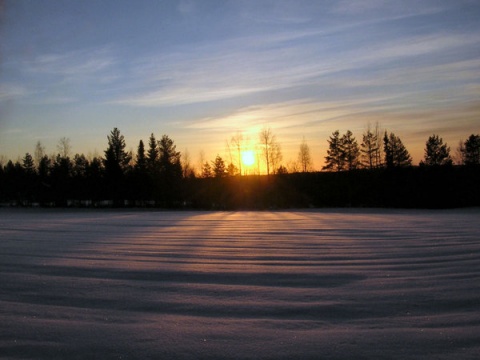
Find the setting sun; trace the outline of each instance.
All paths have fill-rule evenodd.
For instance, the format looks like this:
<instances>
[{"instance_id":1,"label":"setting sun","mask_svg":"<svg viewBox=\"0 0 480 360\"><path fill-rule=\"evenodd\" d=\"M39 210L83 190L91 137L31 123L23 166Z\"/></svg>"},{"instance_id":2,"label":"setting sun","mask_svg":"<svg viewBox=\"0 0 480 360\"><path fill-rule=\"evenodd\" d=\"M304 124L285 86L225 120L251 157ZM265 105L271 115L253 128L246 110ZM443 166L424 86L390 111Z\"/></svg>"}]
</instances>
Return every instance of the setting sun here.
<instances>
[{"instance_id":1,"label":"setting sun","mask_svg":"<svg viewBox=\"0 0 480 360\"><path fill-rule=\"evenodd\" d=\"M250 150L244 150L246 151L242 151L242 163L246 166L252 166L255 162L255 155L254 151Z\"/></svg>"}]
</instances>

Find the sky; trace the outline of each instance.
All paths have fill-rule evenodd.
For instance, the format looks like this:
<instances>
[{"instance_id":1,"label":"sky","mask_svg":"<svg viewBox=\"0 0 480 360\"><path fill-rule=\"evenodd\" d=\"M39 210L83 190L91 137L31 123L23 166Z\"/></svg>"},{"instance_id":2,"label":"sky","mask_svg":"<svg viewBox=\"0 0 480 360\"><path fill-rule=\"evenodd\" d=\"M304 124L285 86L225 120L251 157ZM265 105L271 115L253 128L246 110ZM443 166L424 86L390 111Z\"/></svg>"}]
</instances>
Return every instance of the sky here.
<instances>
[{"instance_id":1,"label":"sky","mask_svg":"<svg viewBox=\"0 0 480 360\"><path fill-rule=\"evenodd\" d=\"M335 1L311 0L163 0L104 0L100 1L0 0L0 157L15 160L33 152L38 141L53 155L60 138L69 138L72 154L103 155L110 131L117 126L125 137L128 149L135 151L141 138L146 144L151 133L160 138L164 133L174 140L178 150L188 155L193 163L213 160L218 153L228 162L231 156L225 143L237 134L243 134L245 147L256 147L260 130L270 127L282 149L284 166L295 161L303 138L309 146L315 169L321 169L332 132L351 130L360 144L366 127L378 125L400 137L416 164L423 158L425 143L429 136L437 134L451 147L453 156L460 140L480 131L480 2L476 0Z\"/></svg>"}]
</instances>

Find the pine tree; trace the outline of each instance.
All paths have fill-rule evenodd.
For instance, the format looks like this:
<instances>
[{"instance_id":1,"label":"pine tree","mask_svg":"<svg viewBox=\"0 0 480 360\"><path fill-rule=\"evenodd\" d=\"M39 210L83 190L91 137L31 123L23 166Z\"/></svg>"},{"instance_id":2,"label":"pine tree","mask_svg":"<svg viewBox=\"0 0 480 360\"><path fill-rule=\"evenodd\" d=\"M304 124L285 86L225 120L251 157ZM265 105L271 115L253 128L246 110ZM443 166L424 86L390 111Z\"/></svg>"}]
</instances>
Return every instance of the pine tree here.
<instances>
[{"instance_id":1,"label":"pine tree","mask_svg":"<svg viewBox=\"0 0 480 360\"><path fill-rule=\"evenodd\" d=\"M419 164L429 166L435 166L452 165L452 160L450 156L450 149L447 144L443 144L443 140L439 136L434 134L428 138L426 143L424 160Z\"/></svg>"},{"instance_id":2,"label":"pine tree","mask_svg":"<svg viewBox=\"0 0 480 360\"><path fill-rule=\"evenodd\" d=\"M174 203L179 200L182 175L181 156L180 152L176 151L176 146L173 141L167 135L163 135L161 139L158 141L159 161L159 179L157 186L159 198L165 206L169 207L174 206Z\"/></svg>"},{"instance_id":3,"label":"pine tree","mask_svg":"<svg viewBox=\"0 0 480 360\"><path fill-rule=\"evenodd\" d=\"M385 130L384 139L384 143L385 163L388 168L397 167L401 167L410 166L412 162L412 158L403 144L400 138L396 136L391 132L389 136Z\"/></svg>"},{"instance_id":4,"label":"pine tree","mask_svg":"<svg viewBox=\"0 0 480 360\"><path fill-rule=\"evenodd\" d=\"M151 135L149 139L149 148L147 152L146 164L151 174L155 173L157 169L159 157L158 146L156 139L153 133L151 133Z\"/></svg>"},{"instance_id":5,"label":"pine tree","mask_svg":"<svg viewBox=\"0 0 480 360\"><path fill-rule=\"evenodd\" d=\"M33 158L30 153L26 153L24 158L23 159L23 168L26 174L30 176L30 175L34 175L36 173L35 168L35 166Z\"/></svg>"},{"instance_id":6,"label":"pine tree","mask_svg":"<svg viewBox=\"0 0 480 360\"><path fill-rule=\"evenodd\" d=\"M207 162L205 162L202 167L202 177L205 178L209 178L213 176L212 173L212 169L211 165Z\"/></svg>"},{"instance_id":7,"label":"pine tree","mask_svg":"<svg viewBox=\"0 0 480 360\"><path fill-rule=\"evenodd\" d=\"M108 147L105 151L104 165L107 184L110 197L112 199L116 202L120 201L125 198L126 191L125 186L125 175L129 169L130 163L132 156L130 152L126 152L125 149L126 145L124 137L117 128L114 128L108 137Z\"/></svg>"},{"instance_id":8,"label":"pine tree","mask_svg":"<svg viewBox=\"0 0 480 360\"><path fill-rule=\"evenodd\" d=\"M167 174L171 176L177 177L182 174L181 169L180 152L176 152L176 146L173 141L167 135L163 135L161 139L158 142L159 160L160 170L162 174Z\"/></svg>"},{"instance_id":9,"label":"pine tree","mask_svg":"<svg viewBox=\"0 0 480 360\"><path fill-rule=\"evenodd\" d=\"M109 136L107 136L108 140L108 147L105 151L105 155L104 164L107 177L114 178L118 178L123 176L128 169L132 156L130 152L126 152L125 149L126 145L124 137L120 132L118 128L114 128Z\"/></svg>"},{"instance_id":10,"label":"pine tree","mask_svg":"<svg viewBox=\"0 0 480 360\"><path fill-rule=\"evenodd\" d=\"M329 171L340 171L344 169L344 161L341 146L341 141L338 129L337 129L327 141L329 145L327 152L327 156L325 158L325 164L322 169Z\"/></svg>"},{"instance_id":11,"label":"pine tree","mask_svg":"<svg viewBox=\"0 0 480 360\"><path fill-rule=\"evenodd\" d=\"M460 151L462 159L462 163L465 165L480 165L480 135L476 135L472 134L462 145L460 148Z\"/></svg>"},{"instance_id":12,"label":"pine tree","mask_svg":"<svg viewBox=\"0 0 480 360\"><path fill-rule=\"evenodd\" d=\"M223 177L227 175L227 173L225 163L223 159L218 155L217 155L215 159L212 163L213 167L213 172L215 177Z\"/></svg>"},{"instance_id":13,"label":"pine tree","mask_svg":"<svg viewBox=\"0 0 480 360\"><path fill-rule=\"evenodd\" d=\"M355 138L349 129L346 134L344 134L340 140L340 145L341 155L344 160L343 160L347 170L355 170L358 166L358 161L360 154L358 144Z\"/></svg>"},{"instance_id":14,"label":"pine tree","mask_svg":"<svg viewBox=\"0 0 480 360\"><path fill-rule=\"evenodd\" d=\"M144 144L142 140L140 140L139 143L136 156L135 169L138 171L143 173L146 169L147 159L145 155L145 151Z\"/></svg>"}]
</instances>

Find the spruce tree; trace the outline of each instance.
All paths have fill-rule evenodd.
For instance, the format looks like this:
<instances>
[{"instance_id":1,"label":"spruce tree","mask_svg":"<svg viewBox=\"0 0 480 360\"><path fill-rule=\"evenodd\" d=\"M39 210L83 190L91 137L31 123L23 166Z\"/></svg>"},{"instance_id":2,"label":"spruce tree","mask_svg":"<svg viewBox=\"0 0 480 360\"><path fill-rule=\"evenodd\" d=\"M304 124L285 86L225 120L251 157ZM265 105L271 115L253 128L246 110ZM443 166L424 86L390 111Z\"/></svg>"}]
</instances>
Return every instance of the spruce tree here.
<instances>
[{"instance_id":1,"label":"spruce tree","mask_svg":"<svg viewBox=\"0 0 480 360\"><path fill-rule=\"evenodd\" d=\"M360 154L358 144L355 138L349 129L342 137L340 140L340 147L341 155L343 158L344 163L347 170L355 170L358 166L358 161Z\"/></svg>"},{"instance_id":2,"label":"spruce tree","mask_svg":"<svg viewBox=\"0 0 480 360\"><path fill-rule=\"evenodd\" d=\"M480 165L480 135L476 135L472 134L462 145L460 149L463 164L471 166L472 165Z\"/></svg>"},{"instance_id":3,"label":"spruce tree","mask_svg":"<svg viewBox=\"0 0 480 360\"><path fill-rule=\"evenodd\" d=\"M447 144L443 144L443 140L439 136L434 134L428 138L426 143L424 160L419 164L429 166L435 166L452 165L452 160L450 156L450 149Z\"/></svg>"},{"instance_id":4,"label":"spruce tree","mask_svg":"<svg viewBox=\"0 0 480 360\"><path fill-rule=\"evenodd\" d=\"M213 172L215 177L223 177L227 175L227 173L225 163L223 159L217 154L216 158L215 159L212 163L213 167Z\"/></svg>"},{"instance_id":5,"label":"spruce tree","mask_svg":"<svg viewBox=\"0 0 480 360\"><path fill-rule=\"evenodd\" d=\"M327 152L327 156L325 158L325 164L322 169L329 171L340 171L344 169L344 162L339 132L337 129L327 141L329 145Z\"/></svg>"},{"instance_id":6,"label":"spruce tree","mask_svg":"<svg viewBox=\"0 0 480 360\"><path fill-rule=\"evenodd\" d=\"M114 128L109 136L107 136L108 140L108 147L105 151L105 155L104 164L107 177L114 178L118 178L123 176L127 170L132 157L131 153L126 151L125 150L126 145L124 137L120 132L119 128Z\"/></svg>"},{"instance_id":7,"label":"spruce tree","mask_svg":"<svg viewBox=\"0 0 480 360\"><path fill-rule=\"evenodd\" d=\"M140 172L144 172L146 168L146 162L147 160L145 155L145 151L144 144L142 140L140 140L139 143L136 156L135 169Z\"/></svg>"},{"instance_id":8,"label":"spruce tree","mask_svg":"<svg viewBox=\"0 0 480 360\"><path fill-rule=\"evenodd\" d=\"M158 165L159 156L157 140L152 132L149 139L149 148L147 152L146 162L148 170L152 175L156 172Z\"/></svg>"},{"instance_id":9,"label":"spruce tree","mask_svg":"<svg viewBox=\"0 0 480 360\"><path fill-rule=\"evenodd\" d=\"M388 168L397 167L401 167L410 166L412 162L412 158L403 144L400 138L391 133L390 132L389 136L385 130L384 139L385 164Z\"/></svg>"}]
</instances>

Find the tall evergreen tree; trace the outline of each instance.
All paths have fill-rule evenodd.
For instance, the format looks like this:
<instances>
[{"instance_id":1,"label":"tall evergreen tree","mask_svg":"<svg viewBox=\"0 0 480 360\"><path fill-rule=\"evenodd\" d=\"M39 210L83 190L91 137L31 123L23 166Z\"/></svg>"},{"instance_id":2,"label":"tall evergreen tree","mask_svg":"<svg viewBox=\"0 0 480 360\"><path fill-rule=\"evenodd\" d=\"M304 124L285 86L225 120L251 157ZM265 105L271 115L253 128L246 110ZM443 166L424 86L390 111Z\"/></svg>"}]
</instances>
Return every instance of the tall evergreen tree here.
<instances>
[{"instance_id":1,"label":"tall evergreen tree","mask_svg":"<svg viewBox=\"0 0 480 360\"><path fill-rule=\"evenodd\" d=\"M24 158L23 159L23 167L26 174L30 176L35 174L36 173L35 166L33 158L30 153L26 153Z\"/></svg>"},{"instance_id":2,"label":"tall evergreen tree","mask_svg":"<svg viewBox=\"0 0 480 360\"><path fill-rule=\"evenodd\" d=\"M105 155L104 164L107 177L114 178L118 178L124 175L128 168L132 157L131 153L126 151L125 150L126 145L124 137L120 132L119 128L114 128L109 136L107 136L108 140L108 147L105 151Z\"/></svg>"},{"instance_id":3,"label":"tall evergreen tree","mask_svg":"<svg viewBox=\"0 0 480 360\"><path fill-rule=\"evenodd\" d=\"M23 169L22 186L23 200L31 203L34 199L36 183L36 171L34 162L33 158L30 153L26 153L25 157L23 159Z\"/></svg>"},{"instance_id":4,"label":"tall evergreen tree","mask_svg":"<svg viewBox=\"0 0 480 360\"><path fill-rule=\"evenodd\" d=\"M159 159L159 167L160 173L158 186L160 186L159 191L160 196L165 203L166 206L173 206L175 201L179 200L180 192L180 188L182 177L181 156L180 152L176 151L176 146L173 141L167 135L163 135L161 139L158 141Z\"/></svg>"},{"instance_id":5,"label":"tall evergreen tree","mask_svg":"<svg viewBox=\"0 0 480 360\"><path fill-rule=\"evenodd\" d=\"M60 154L57 154L52 167L51 173L52 187L55 198L57 205L59 204L66 205L67 200L71 198L72 190L71 182L72 176L72 163L69 157L64 157Z\"/></svg>"},{"instance_id":6,"label":"tall evergreen tree","mask_svg":"<svg viewBox=\"0 0 480 360\"><path fill-rule=\"evenodd\" d=\"M125 198L126 193L124 177L129 168L129 166L132 156L130 152L125 151L126 144L124 137L120 132L118 128L114 128L109 136L107 136L108 140L108 147L105 151L104 165L106 180L108 184L108 189L110 198L117 202Z\"/></svg>"},{"instance_id":7,"label":"tall evergreen tree","mask_svg":"<svg viewBox=\"0 0 480 360\"><path fill-rule=\"evenodd\" d=\"M146 159L144 144L142 140L140 140L139 143L136 156L135 169L138 171L143 173L146 169L147 157Z\"/></svg>"},{"instance_id":8,"label":"tall evergreen tree","mask_svg":"<svg viewBox=\"0 0 480 360\"><path fill-rule=\"evenodd\" d=\"M385 130L384 140L385 165L389 168L396 167L400 167L411 166L412 158L403 144L400 138L393 133L388 134Z\"/></svg>"},{"instance_id":9,"label":"tall evergreen tree","mask_svg":"<svg viewBox=\"0 0 480 360\"><path fill-rule=\"evenodd\" d=\"M342 137L340 140L340 144L341 156L343 157L346 170L355 170L358 166L360 153L357 141L349 129Z\"/></svg>"},{"instance_id":10,"label":"tall evergreen tree","mask_svg":"<svg viewBox=\"0 0 480 360\"><path fill-rule=\"evenodd\" d=\"M332 134L327 141L329 145L327 151L327 155L325 158L325 164L321 170L334 171L340 171L344 169L344 160L342 152L340 135L338 129L332 133Z\"/></svg>"},{"instance_id":11,"label":"tall evergreen tree","mask_svg":"<svg viewBox=\"0 0 480 360\"><path fill-rule=\"evenodd\" d=\"M149 146L146 159L147 167L149 170L152 175L157 170L158 166L159 155L158 148L158 144L156 139L153 133L151 133L149 140Z\"/></svg>"},{"instance_id":12,"label":"tall evergreen tree","mask_svg":"<svg viewBox=\"0 0 480 360\"><path fill-rule=\"evenodd\" d=\"M158 142L159 160L160 170L162 174L171 174L175 176L181 175L181 169L180 152L176 151L176 146L173 141L167 135L163 135L161 139Z\"/></svg>"},{"instance_id":13,"label":"tall evergreen tree","mask_svg":"<svg viewBox=\"0 0 480 360\"><path fill-rule=\"evenodd\" d=\"M461 158L462 156L462 163L465 165L480 165L480 135L471 134L469 138L464 142L460 148Z\"/></svg>"},{"instance_id":14,"label":"tall evergreen tree","mask_svg":"<svg viewBox=\"0 0 480 360\"><path fill-rule=\"evenodd\" d=\"M73 161L73 165L72 170L73 176L79 179L84 179L86 176L87 169L89 164L87 159L84 154L75 154Z\"/></svg>"},{"instance_id":15,"label":"tall evergreen tree","mask_svg":"<svg viewBox=\"0 0 480 360\"><path fill-rule=\"evenodd\" d=\"M336 130L328 140L329 146L325 160L325 166L321 169L331 171L335 171L352 170L358 167L360 152L357 141L349 129L341 138L338 130Z\"/></svg>"},{"instance_id":16,"label":"tall evergreen tree","mask_svg":"<svg viewBox=\"0 0 480 360\"><path fill-rule=\"evenodd\" d=\"M223 177L227 175L227 173L225 163L223 159L217 154L216 158L215 159L212 163L213 167L213 172L215 177Z\"/></svg>"},{"instance_id":17,"label":"tall evergreen tree","mask_svg":"<svg viewBox=\"0 0 480 360\"><path fill-rule=\"evenodd\" d=\"M207 162L205 162L202 167L202 177L204 178L208 178L213 177L212 173L213 173L211 165Z\"/></svg>"},{"instance_id":18,"label":"tall evergreen tree","mask_svg":"<svg viewBox=\"0 0 480 360\"><path fill-rule=\"evenodd\" d=\"M452 160L450 154L450 149L447 144L443 144L443 140L439 136L434 134L428 138L426 143L424 160L419 164L429 166L433 166L452 165Z\"/></svg>"},{"instance_id":19,"label":"tall evergreen tree","mask_svg":"<svg viewBox=\"0 0 480 360\"><path fill-rule=\"evenodd\" d=\"M38 165L38 172L40 179L40 181L45 182L46 182L51 170L51 159L47 156L49 155L43 155Z\"/></svg>"}]
</instances>

